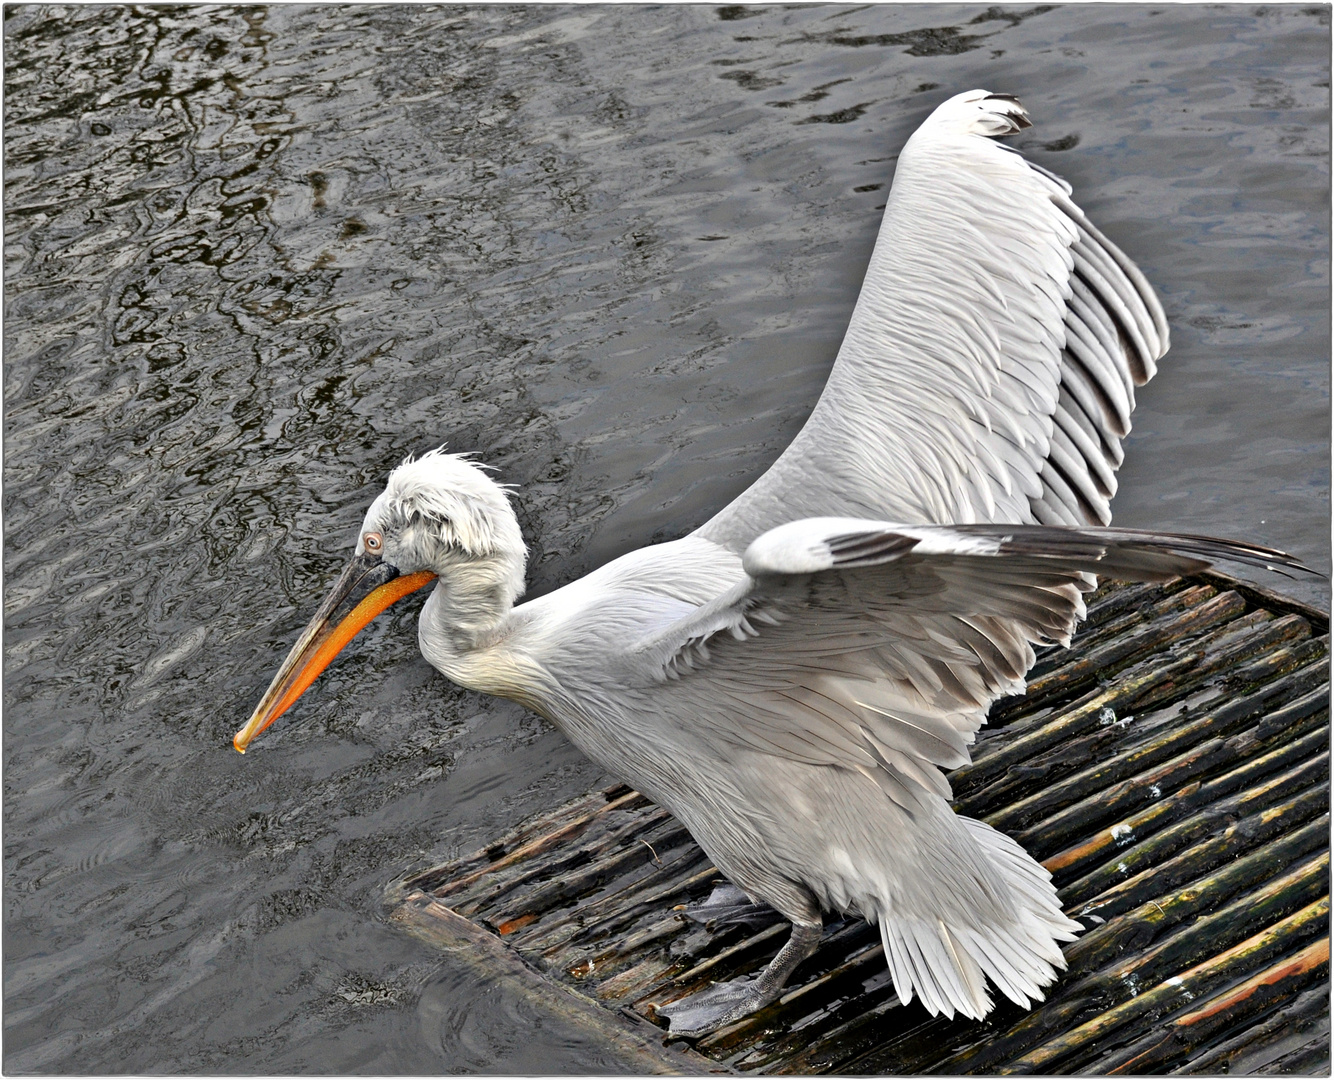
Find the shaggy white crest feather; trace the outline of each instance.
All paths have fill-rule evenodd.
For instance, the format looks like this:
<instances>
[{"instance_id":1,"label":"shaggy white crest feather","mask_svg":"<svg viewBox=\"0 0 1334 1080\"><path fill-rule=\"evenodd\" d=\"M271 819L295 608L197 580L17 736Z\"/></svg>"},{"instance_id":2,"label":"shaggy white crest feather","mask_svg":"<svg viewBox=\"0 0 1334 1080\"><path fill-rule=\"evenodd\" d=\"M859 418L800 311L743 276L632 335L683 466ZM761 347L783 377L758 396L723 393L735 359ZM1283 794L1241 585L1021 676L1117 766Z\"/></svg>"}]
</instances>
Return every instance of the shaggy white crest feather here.
<instances>
[{"instance_id":1,"label":"shaggy white crest feather","mask_svg":"<svg viewBox=\"0 0 1334 1080\"><path fill-rule=\"evenodd\" d=\"M440 448L404 461L390 475L385 489L369 508L357 541L357 553L364 551L363 535L369 531L380 531L385 537L385 558L403 572L431 570L439 574L450 595L446 615L461 626L480 631L493 624L524 591L527 550L506 489L487 474L486 467Z\"/></svg>"},{"instance_id":2,"label":"shaggy white crest feather","mask_svg":"<svg viewBox=\"0 0 1334 1080\"><path fill-rule=\"evenodd\" d=\"M469 554L480 555L499 550L511 550L524 545L518 526L509 506L508 491L486 474L486 467L468 460L466 456L448 453L439 447L416 458L409 457L391 473L382 496L383 507L409 521L416 513L440 525L450 540Z\"/></svg>"}]
</instances>

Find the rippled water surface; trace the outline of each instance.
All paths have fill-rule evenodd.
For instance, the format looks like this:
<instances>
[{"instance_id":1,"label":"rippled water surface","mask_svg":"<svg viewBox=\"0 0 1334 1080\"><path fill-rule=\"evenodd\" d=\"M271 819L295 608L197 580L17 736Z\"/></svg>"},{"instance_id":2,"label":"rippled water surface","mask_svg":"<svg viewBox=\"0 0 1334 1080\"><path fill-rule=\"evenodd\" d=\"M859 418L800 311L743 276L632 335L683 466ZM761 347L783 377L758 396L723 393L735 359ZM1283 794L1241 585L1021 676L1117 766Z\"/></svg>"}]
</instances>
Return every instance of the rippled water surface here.
<instances>
[{"instance_id":1,"label":"rippled water surface","mask_svg":"<svg viewBox=\"0 0 1334 1080\"><path fill-rule=\"evenodd\" d=\"M1073 182L1080 202L1159 287L1173 327L1173 350L1140 398L1116 507L1119 523L1223 533L1281 546L1328 570L1328 9L1287 6L991 7L14 7L5 7L4 901L5 1070L23 1072L613 1071L616 1059L386 924L382 889L404 870L460 852L604 779L546 724L516 706L452 689L416 653L413 603L376 625L244 759L227 744L340 564L365 507L402 456L442 443L482 453L517 488L536 592L550 589L631 547L685 533L735 494L779 451L812 406L852 306L902 140L947 95L976 86L1021 94L1037 123L1017 144ZM1325 604L1325 584L1289 587Z\"/></svg>"}]
</instances>

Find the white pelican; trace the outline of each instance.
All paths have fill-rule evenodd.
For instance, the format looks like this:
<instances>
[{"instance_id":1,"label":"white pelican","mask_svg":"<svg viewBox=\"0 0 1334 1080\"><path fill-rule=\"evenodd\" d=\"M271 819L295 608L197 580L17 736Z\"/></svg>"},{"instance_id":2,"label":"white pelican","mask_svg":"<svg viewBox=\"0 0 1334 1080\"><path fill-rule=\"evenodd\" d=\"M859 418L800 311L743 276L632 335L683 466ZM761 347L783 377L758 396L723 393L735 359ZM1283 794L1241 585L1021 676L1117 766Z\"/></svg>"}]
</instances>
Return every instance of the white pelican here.
<instances>
[{"instance_id":1,"label":"white pelican","mask_svg":"<svg viewBox=\"0 0 1334 1080\"><path fill-rule=\"evenodd\" d=\"M828 382L806 426L773 466L735 501L686 538L633 552L542 598L520 605L527 553L507 492L471 461L437 451L398 466L364 517L352 559L233 743L239 752L284 712L359 629L395 600L434 581L420 616L420 650L438 670L460 685L513 699L549 719L592 759L676 815L728 879L793 922L790 940L758 978L719 985L660 1011L686 1036L718 1028L774 1000L794 967L817 947L823 910L854 912L878 923L894 985L903 1003L918 995L929 1012L981 1018L993 1007L986 980L1020 1006L1041 999L1079 925L1063 915L1048 874L1008 836L952 812L944 771L961 765L993 699L1022 691L1036 643L1068 642L1094 574L1153 581L1201 568L1216 557L1299 566L1283 554L1224 541L1105 529L1135 392L1168 347L1168 326L1152 290L1135 266L1083 217L1066 183L994 140L1030 125L1014 97L971 90L940 105L904 146L867 276Z\"/></svg>"}]
</instances>

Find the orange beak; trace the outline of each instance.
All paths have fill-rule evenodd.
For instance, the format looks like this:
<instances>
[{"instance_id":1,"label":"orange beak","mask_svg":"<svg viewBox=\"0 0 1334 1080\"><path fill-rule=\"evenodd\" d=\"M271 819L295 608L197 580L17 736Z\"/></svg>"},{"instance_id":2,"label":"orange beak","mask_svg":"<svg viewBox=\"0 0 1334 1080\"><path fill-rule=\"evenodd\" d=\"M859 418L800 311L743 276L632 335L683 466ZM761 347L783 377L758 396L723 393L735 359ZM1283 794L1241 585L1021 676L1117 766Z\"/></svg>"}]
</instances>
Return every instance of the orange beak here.
<instances>
[{"instance_id":1,"label":"orange beak","mask_svg":"<svg viewBox=\"0 0 1334 1080\"><path fill-rule=\"evenodd\" d=\"M380 613L396 601L430 582L437 575L426 571L404 575L377 556L362 553L350 562L284 661L248 722L234 736L233 747L244 755L249 743L292 705L351 639Z\"/></svg>"}]
</instances>

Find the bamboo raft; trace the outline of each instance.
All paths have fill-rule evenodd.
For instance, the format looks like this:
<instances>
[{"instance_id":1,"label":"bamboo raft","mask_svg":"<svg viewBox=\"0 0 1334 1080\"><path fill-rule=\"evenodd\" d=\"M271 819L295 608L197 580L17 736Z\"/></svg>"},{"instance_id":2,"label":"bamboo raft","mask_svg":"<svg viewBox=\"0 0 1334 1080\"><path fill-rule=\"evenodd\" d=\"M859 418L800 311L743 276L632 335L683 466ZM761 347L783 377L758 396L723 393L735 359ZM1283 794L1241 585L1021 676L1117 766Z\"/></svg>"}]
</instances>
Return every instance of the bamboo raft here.
<instances>
[{"instance_id":1,"label":"bamboo raft","mask_svg":"<svg viewBox=\"0 0 1334 1080\"><path fill-rule=\"evenodd\" d=\"M1109 585L1095 593L1073 647L1040 653L1025 696L998 701L974 748L973 763L950 774L956 809L1012 834L1052 872L1067 912L1088 929L1064 949L1069 969L1031 1012L1003 1000L985 1022L931 1018L917 1001L901 1006L891 984L876 930L859 918L827 920L821 949L795 971L783 998L758 1013L692 1043L667 1039L655 1008L717 981L759 972L785 941L788 926L766 907L745 924L703 925L683 912L722 879L674 818L623 785L599 791L531 820L474 854L411 876L390 888L391 917L482 973L602 1039L636 1072L895 1073L1329 1073L1329 710L1327 614L1219 574L1207 573L1161 585Z\"/></svg>"}]
</instances>

